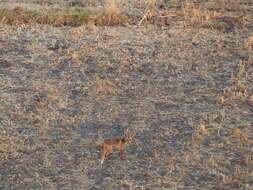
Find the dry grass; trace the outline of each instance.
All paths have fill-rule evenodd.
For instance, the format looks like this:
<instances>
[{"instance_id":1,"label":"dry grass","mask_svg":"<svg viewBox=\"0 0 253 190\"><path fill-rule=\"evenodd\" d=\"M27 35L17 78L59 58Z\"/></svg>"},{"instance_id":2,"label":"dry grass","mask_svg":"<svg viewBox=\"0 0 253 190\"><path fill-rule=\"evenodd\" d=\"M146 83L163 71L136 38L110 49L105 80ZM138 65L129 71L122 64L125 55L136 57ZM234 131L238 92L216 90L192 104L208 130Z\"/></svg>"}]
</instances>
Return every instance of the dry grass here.
<instances>
[{"instance_id":1,"label":"dry grass","mask_svg":"<svg viewBox=\"0 0 253 190\"><path fill-rule=\"evenodd\" d=\"M109 2L106 7L105 10L101 9L87 9L69 8L61 9L57 8L53 8L42 11L33 11L23 8L19 6L11 8L0 8L0 24L18 25L30 23L33 24L33 23L46 24L57 26L61 26L65 25L72 26L79 26L85 24L93 23L97 25L115 25L127 23L129 19L128 15L124 13L121 13L119 9L114 2Z\"/></svg>"},{"instance_id":2,"label":"dry grass","mask_svg":"<svg viewBox=\"0 0 253 190\"><path fill-rule=\"evenodd\" d=\"M186 19L187 24L191 23L192 24L203 24L207 21L211 19L216 17L221 16L221 13L219 13L211 11L206 10L200 7L196 7L196 6L193 2L189 1L187 1L182 5L181 12L182 14Z\"/></svg>"},{"instance_id":3,"label":"dry grass","mask_svg":"<svg viewBox=\"0 0 253 190\"><path fill-rule=\"evenodd\" d=\"M83 24L92 23L96 25L116 25L130 23L136 23L139 18L138 26L149 21L149 23L162 25L170 23L167 19L177 16L182 17L186 25L191 24L206 28L209 28L226 31L233 29L235 27L241 27L244 21L250 19L243 14L236 14L238 11L248 9L246 3L242 3L239 1L233 2L233 6L238 7L238 10L227 6L227 4L223 4L219 1L215 1L204 3L197 3L194 1L179 1L174 4L178 4L181 9L172 10L172 9L159 10L159 7L167 4L163 1L153 0L143 0L140 4L146 9L140 14L129 14L122 8L124 4L129 3L124 1L108 0L104 5L105 9L89 8L72 8L66 5L61 0L52 3L57 4L56 8L47 8L47 10L30 10L19 5L15 5L10 8L1 8L0 13L0 19L2 24L14 24L35 23L57 25L62 25L79 26ZM215 8L220 5L236 13L234 14L225 14L224 10ZM79 5L90 4L90 2L82 1L78 0L69 4ZM65 5L64 8L60 7L61 3ZM35 4L41 1L34 1ZM43 3L48 4L48 2L44 2Z\"/></svg>"},{"instance_id":4,"label":"dry grass","mask_svg":"<svg viewBox=\"0 0 253 190\"><path fill-rule=\"evenodd\" d=\"M93 1L79 0L69 1L57 0L53 1L27 0L22 3L12 0L7 3L1 2L0 21L0 147L0 189L133 189L197 189L206 190L213 189L236 190L240 189L251 190L253 186L252 175L252 157L253 133L252 123L253 101L252 36L252 11L251 2L238 0L232 1L209 0L205 1L186 0L160 1L151 0L135 1L124 0L116 1ZM135 133L136 143L126 148L126 160L122 161L113 153L101 169L99 164L100 150L98 146L104 139L121 138L126 127ZM100 7L87 7L91 5L100 5Z\"/></svg>"},{"instance_id":5,"label":"dry grass","mask_svg":"<svg viewBox=\"0 0 253 190\"><path fill-rule=\"evenodd\" d=\"M89 10L61 10L53 8L45 11L40 11L42 12L28 10L28 9L17 6L18 7L10 8L2 8L0 11L0 16L1 24L12 24L14 25L32 23L46 24L55 25L70 25L74 26L87 23L89 21L89 17L94 14L96 14Z\"/></svg>"},{"instance_id":6,"label":"dry grass","mask_svg":"<svg viewBox=\"0 0 253 190\"><path fill-rule=\"evenodd\" d=\"M120 10L119 5L118 6L115 0L109 0L106 5L105 10L103 13L95 17L94 22L97 25L108 25L110 26L115 25L124 24L129 22L129 16Z\"/></svg>"}]
</instances>

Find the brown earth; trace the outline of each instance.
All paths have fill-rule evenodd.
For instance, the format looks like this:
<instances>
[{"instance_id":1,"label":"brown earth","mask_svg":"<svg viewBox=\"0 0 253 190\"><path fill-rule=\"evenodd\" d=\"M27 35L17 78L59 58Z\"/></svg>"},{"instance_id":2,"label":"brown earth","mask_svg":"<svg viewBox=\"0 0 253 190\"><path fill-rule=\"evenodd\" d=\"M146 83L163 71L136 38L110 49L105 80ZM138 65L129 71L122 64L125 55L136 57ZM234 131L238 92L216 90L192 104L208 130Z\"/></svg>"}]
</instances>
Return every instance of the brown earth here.
<instances>
[{"instance_id":1,"label":"brown earth","mask_svg":"<svg viewBox=\"0 0 253 190\"><path fill-rule=\"evenodd\" d=\"M99 26L93 23L76 27L47 25L35 23L21 24L0 24L0 159L0 189L70 189L109 190L122 189L141 190L196 189L253 190L253 184L253 67L253 22L252 4L248 1L234 1L233 5L216 0L204 1L186 1L193 3L195 10L183 1L163 1L154 8L146 9L136 4L122 4L121 10L127 10L138 21L110 26ZM120 138L126 128L133 133L137 143L126 148L126 160L120 160L116 151L111 155L109 160L101 167L99 162L100 152L98 145L105 139ZM56 4L43 4L38 0L34 0L21 4L28 7L61 5L70 6L70 1L51 1ZM87 1L80 1L76 6L84 6ZM103 1L88 6L103 5ZM7 6L5 1L1 6Z\"/></svg>"}]
</instances>

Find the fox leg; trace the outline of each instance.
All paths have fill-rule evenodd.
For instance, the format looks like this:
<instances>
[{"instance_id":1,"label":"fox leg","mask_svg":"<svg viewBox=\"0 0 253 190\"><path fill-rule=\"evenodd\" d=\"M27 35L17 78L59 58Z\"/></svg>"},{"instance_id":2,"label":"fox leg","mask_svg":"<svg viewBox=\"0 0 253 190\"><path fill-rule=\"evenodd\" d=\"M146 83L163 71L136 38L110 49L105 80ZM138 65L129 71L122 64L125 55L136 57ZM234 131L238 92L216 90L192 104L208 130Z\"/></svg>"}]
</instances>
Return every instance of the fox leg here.
<instances>
[{"instance_id":1,"label":"fox leg","mask_svg":"<svg viewBox=\"0 0 253 190\"><path fill-rule=\"evenodd\" d=\"M112 152L112 148L108 148L106 154L106 160Z\"/></svg>"},{"instance_id":2,"label":"fox leg","mask_svg":"<svg viewBox=\"0 0 253 190\"><path fill-rule=\"evenodd\" d=\"M121 146L123 147L120 147L119 152L119 156L122 158L120 159L125 159L125 155L124 150L125 150L125 146Z\"/></svg>"},{"instance_id":3,"label":"fox leg","mask_svg":"<svg viewBox=\"0 0 253 190\"><path fill-rule=\"evenodd\" d=\"M101 166L103 163L108 157L111 153L112 151L113 150L109 148L105 148L104 146L101 156Z\"/></svg>"},{"instance_id":4,"label":"fox leg","mask_svg":"<svg viewBox=\"0 0 253 190\"><path fill-rule=\"evenodd\" d=\"M105 149L103 149L101 155L101 166L106 158L106 153Z\"/></svg>"},{"instance_id":5,"label":"fox leg","mask_svg":"<svg viewBox=\"0 0 253 190\"><path fill-rule=\"evenodd\" d=\"M106 159L107 155L108 155L107 150L105 145L103 145L103 148L101 154L101 166Z\"/></svg>"}]
</instances>

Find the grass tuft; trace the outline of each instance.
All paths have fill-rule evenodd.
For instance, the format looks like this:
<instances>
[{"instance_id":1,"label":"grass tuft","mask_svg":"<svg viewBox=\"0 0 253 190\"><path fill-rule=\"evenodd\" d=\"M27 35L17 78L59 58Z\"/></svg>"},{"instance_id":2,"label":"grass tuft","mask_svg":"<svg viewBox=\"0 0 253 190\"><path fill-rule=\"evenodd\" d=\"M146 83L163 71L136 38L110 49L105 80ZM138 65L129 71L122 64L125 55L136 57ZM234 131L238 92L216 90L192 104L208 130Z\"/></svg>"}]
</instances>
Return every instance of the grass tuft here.
<instances>
[{"instance_id":1,"label":"grass tuft","mask_svg":"<svg viewBox=\"0 0 253 190\"><path fill-rule=\"evenodd\" d=\"M115 1L114 0L110 0L106 5L106 7L104 11L102 13L95 17L94 22L97 25L109 25L109 26L121 24L127 23L129 20L129 16L121 11L119 7Z\"/></svg>"},{"instance_id":2,"label":"grass tuft","mask_svg":"<svg viewBox=\"0 0 253 190\"><path fill-rule=\"evenodd\" d=\"M10 9L4 8L0 8L0 24L10 24L14 25L19 24L23 24L31 22L38 16L36 12L30 10L26 10L21 7L15 7Z\"/></svg>"},{"instance_id":3,"label":"grass tuft","mask_svg":"<svg viewBox=\"0 0 253 190\"><path fill-rule=\"evenodd\" d=\"M118 7L115 2L112 1L107 4L106 9L92 9L70 8L64 9L56 8L52 8L42 11L32 11L21 7L7 8L0 8L0 24L14 25L21 24L33 23L46 24L58 26L64 25L73 26L78 26L92 22L93 22L97 25L113 25L122 24L128 22L129 18L127 14L122 13Z\"/></svg>"}]
</instances>

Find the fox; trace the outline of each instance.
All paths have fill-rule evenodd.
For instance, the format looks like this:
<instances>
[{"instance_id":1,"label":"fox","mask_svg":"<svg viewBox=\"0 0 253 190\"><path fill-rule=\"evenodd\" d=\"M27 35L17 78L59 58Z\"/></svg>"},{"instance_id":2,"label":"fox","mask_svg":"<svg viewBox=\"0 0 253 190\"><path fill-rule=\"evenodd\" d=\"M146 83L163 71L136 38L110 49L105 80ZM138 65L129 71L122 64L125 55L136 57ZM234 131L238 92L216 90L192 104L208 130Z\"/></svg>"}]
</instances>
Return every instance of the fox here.
<instances>
[{"instance_id":1,"label":"fox","mask_svg":"<svg viewBox=\"0 0 253 190\"><path fill-rule=\"evenodd\" d=\"M102 147L101 156L101 160L100 162L102 166L104 162L112 152L114 148L115 149L118 149L119 153L119 157L120 156L122 160L125 159L125 153L124 153L126 145L132 142L133 140L132 136L127 136L125 137L120 139L116 138L104 141L105 142L101 145Z\"/></svg>"}]
</instances>

